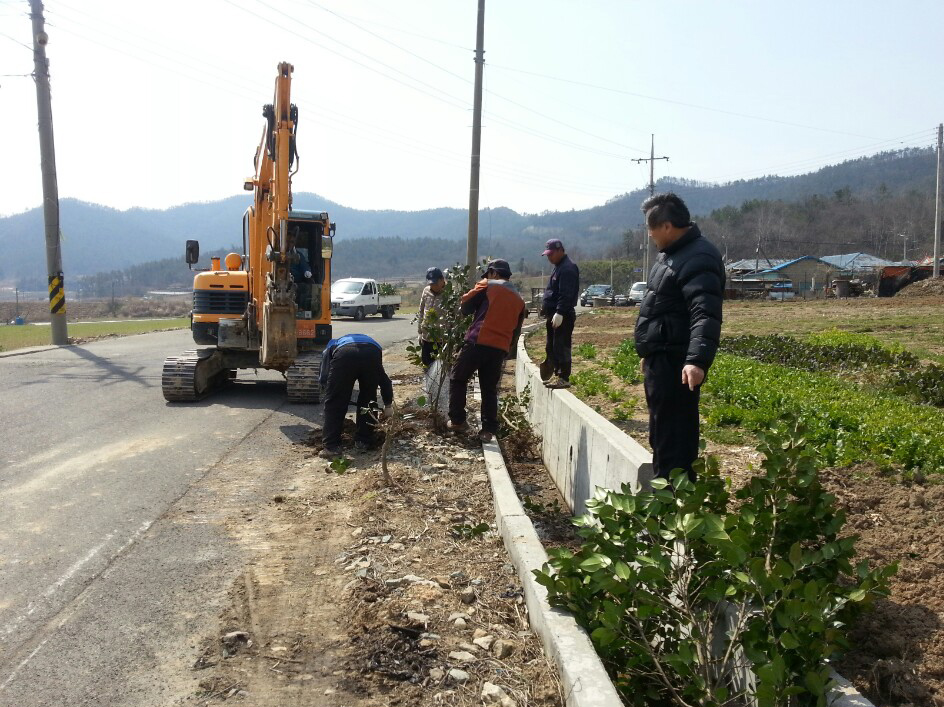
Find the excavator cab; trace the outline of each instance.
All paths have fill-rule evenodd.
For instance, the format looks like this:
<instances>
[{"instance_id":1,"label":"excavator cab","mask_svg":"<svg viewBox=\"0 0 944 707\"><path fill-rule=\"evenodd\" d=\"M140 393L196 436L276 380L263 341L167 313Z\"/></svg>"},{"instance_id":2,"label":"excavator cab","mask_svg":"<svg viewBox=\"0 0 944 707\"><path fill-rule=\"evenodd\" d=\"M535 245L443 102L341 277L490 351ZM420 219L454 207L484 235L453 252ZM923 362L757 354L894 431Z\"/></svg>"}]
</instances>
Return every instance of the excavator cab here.
<instances>
[{"instance_id":1,"label":"excavator cab","mask_svg":"<svg viewBox=\"0 0 944 707\"><path fill-rule=\"evenodd\" d=\"M292 277L296 288L296 322L298 349L302 351L323 347L331 338L330 314L330 287L326 288L325 283L330 283L330 259L333 252L333 241L334 224L330 223L327 212L309 212L293 210L287 220L286 227L292 251L288 255Z\"/></svg>"}]
</instances>

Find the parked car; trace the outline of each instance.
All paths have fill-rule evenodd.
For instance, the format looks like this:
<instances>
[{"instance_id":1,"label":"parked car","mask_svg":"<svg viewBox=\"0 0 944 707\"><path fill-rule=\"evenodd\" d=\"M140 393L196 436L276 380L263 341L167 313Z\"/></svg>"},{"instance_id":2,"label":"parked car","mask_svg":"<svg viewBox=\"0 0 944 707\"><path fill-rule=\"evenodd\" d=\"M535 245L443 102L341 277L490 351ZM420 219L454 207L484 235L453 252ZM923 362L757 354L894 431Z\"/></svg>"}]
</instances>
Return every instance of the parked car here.
<instances>
[{"instance_id":1,"label":"parked car","mask_svg":"<svg viewBox=\"0 0 944 707\"><path fill-rule=\"evenodd\" d=\"M648 283L640 281L641 282L635 282L631 287L628 295L631 305L637 305L641 303L645 295Z\"/></svg>"},{"instance_id":2,"label":"parked car","mask_svg":"<svg viewBox=\"0 0 944 707\"><path fill-rule=\"evenodd\" d=\"M331 287L331 316L351 316L356 320L363 320L367 315L379 313L386 319L392 318L395 311L400 308L402 298L398 295L380 295L377 283L373 279L361 278L348 278L335 281Z\"/></svg>"},{"instance_id":3,"label":"parked car","mask_svg":"<svg viewBox=\"0 0 944 707\"><path fill-rule=\"evenodd\" d=\"M592 301L594 297L613 297L613 290L610 285L600 284L595 284L588 287L580 294L580 304L583 306L592 306Z\"/></svg>"}]
</instances>

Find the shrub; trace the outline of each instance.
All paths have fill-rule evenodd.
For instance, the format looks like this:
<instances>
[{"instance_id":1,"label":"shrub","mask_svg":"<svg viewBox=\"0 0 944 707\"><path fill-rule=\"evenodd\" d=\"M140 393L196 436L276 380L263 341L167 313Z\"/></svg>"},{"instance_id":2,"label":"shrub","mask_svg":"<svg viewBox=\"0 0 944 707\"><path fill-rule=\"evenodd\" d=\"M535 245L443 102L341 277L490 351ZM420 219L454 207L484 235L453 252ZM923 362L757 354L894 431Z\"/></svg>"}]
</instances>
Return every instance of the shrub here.
<instances>
[{"instance_id":1,"label":"shrub","mask_svg":"<svg viewBox=\"0 0 944 707\"><path fill-rule=\"evenodd\" d=\"M642 374L640 368L640 359L635 350L633 339L625 339L616 349L608 366L620 380L629 385L638 384L642 379Z\"/></svg>"},{"instance_id":2,"label":"shrub","mask_svg":"<svg viewBox=\"0 0 944 707\"><path fill-rule=\"evenodd\" d=\"M569 609L589 634L624 700L631 705L735 705L753 696L761 707L792 704L825 706L830 670L827 661L845 646L843 628L853 614L875 596L887 594L887 581L895 567L871 571L865 564L852 568L855 537L839 537L846 517L819 483L817 467L799 426L765 436L758 449L765 454L764 472L735 494L740 506L730 509L731 497L713 459L700 464L698 482L692 483L681 469L673 478L674 489L663 480L653 481L653 490L634 494L627 485L619 492L600 489L588 503L589 515L577 520L584 543L578 551L550 549L548 562L536 575L553 605ZM742 679L748 667L757 680Z\"/></svg>"},{"instance_id":3,"label":"shrub","mask_svg":"<svg viewBox=\"0 0 944 707\"><path fill-rule=\"evenodd\" d=\"M596 359L597 351L595 345L591 343L583 343L574 348L574 353L578 356L587 359Z\"/></svg>"},{"instance_id":4,"label":"shrub","mask_svg":"<svg viewBox=\"0 0 944 707\"><path fill-rule=\"evenodd\" d=\"M609 388L609 381L607 375L595 370L584 370L572 374L570 381L578 393L582 397L591 397L606 393Z\"/></svg>"}]
</instances>

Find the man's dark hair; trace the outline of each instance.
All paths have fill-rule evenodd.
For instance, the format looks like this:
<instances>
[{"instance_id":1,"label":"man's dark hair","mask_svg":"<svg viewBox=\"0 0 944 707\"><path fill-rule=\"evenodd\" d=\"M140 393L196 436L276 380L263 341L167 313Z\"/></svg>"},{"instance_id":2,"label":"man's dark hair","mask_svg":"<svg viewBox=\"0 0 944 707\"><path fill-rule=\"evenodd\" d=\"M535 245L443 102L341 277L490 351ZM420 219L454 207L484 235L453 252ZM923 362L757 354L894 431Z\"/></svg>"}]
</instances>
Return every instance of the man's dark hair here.
<instances>
[{"instance_id":1,"label":"man's dark hair","mask_svg":"<svg viewBox=\"0 0 944 707\"><path fill-rule=\"evenodd\" d=\"M651 196L643 202L641 209L646 215L647 227L657 227L669 221L674 228L686 228L691 226L690 212L682 199L672 192Z\"/></svg>"}]
</instances>

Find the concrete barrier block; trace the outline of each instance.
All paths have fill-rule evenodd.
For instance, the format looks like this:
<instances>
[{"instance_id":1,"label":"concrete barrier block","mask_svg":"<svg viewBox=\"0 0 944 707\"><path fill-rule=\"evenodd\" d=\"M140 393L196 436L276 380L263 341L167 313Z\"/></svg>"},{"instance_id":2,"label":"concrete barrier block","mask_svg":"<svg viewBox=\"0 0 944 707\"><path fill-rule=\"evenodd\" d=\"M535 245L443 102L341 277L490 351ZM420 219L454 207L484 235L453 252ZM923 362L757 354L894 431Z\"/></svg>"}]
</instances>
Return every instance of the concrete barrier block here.
<instances>
[{"instance_id":1,"label":"concrete barrier block","mask_svg":"<svg viewBox=\"0 0 944 707\"><path fill-rule=\"evenodd\" d=\"M525 512L518 497L517 492L508 474L497 442L493 440L482 445L484 458L491 487L496 514L496 521L499 532L503 532L503 524L507 518L525 516Z\"/></svg>"}]
</instances>

